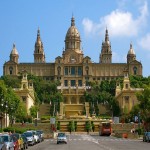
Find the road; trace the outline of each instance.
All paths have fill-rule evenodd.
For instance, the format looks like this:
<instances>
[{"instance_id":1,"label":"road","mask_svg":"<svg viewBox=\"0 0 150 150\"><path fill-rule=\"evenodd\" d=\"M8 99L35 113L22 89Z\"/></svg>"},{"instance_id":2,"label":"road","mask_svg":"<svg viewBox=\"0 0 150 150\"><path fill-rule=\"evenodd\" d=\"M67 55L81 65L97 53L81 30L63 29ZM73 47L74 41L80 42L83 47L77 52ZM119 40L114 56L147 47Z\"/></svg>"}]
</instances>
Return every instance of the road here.
<instances>
[{"instance_id":1,"label":"road","mask_svg":"<svg viewBox=\"0 0 150 150\"><path fill-rule=\"evenodd\" d=\"M146 143L141 140L137 139L127 139L111 137L96 136L92 136L84 134L79 135L73 134L67 136L68 140L68 144L58 144L56 143L56 139L45 139L45 141L36 145L32 146L29 147L29 150L67 150L149 150L150 148L150 143Z\"/></svg>"}]
</instances>

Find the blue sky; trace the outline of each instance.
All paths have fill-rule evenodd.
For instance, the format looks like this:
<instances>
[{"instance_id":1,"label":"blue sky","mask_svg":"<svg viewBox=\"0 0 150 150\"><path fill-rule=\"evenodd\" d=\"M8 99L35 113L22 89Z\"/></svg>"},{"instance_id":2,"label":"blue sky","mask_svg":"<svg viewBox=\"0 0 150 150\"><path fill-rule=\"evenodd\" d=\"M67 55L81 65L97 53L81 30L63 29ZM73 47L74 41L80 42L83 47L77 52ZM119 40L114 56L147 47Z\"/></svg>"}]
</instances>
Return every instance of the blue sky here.
<instances>
[{"instance_id":1,"label":"blue sky","mask_svg":"<svg viewBox=\"0 0 150 150\"><path fill-rule=\"evenodd\" d=\"M126 56L128 52L131 41L135 52L137 60L142 62L143 66L143 76L150 76L150 66L149 68L150 60L150 0L0 0L0 53L1 51L0 60L0 76L3 75L3 66L4 62L9 60L9 56L12 49L13 43L15 43L19 54L19 62L33 62L34 60L33 54L34 50L34 46L37 34L38 26L40 29L41 37L44 47L46 58L46 62L54 62L57 56L61 56L64 45L65 36L68 29L70 27L72 14L74 15L75 19L75 23L77 28L80 33L84 55L85 56L90 56L93 62L99 62L99 55L101 51L101 45L104 38L106 26L108 30L113 54L113 63L122 63L126 62Z\"/></svg>"}]
</instances>

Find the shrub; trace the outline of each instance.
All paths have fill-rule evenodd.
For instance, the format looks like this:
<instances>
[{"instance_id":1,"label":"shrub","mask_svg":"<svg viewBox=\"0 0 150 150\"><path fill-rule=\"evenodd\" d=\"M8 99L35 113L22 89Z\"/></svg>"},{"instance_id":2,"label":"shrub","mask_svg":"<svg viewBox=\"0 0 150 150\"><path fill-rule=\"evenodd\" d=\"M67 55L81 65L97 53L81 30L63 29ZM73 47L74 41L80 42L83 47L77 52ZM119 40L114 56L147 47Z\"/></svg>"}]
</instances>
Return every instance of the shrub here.
<instances>
[{"instance_id":1,"label":"shrub","mask_svg":"<svg viewBox=\"0 0 150 150\"><path fill-rule=\"evenodd\" d=\"M14 132L19 133L21 134L27 130L28 129L22 128L18 128L10 127L6 127L8 128L4 128L3 131L5 132L9 132L16 133Z\"/></svg>"}]
</instances>

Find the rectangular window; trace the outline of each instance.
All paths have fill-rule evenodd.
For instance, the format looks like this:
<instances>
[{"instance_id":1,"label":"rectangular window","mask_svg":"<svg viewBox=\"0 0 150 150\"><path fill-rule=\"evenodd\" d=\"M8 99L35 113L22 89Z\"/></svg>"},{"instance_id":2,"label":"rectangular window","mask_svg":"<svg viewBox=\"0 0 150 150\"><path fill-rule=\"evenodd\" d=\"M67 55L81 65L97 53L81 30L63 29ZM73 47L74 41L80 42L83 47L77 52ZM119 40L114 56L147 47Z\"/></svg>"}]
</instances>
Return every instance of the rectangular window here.
<instances>
[{"instance_id":1,"label":"rectangular window","mask_svg":"<svg viewBox=\"0 0 150 150\"><path fill-rule=\"evenodd\" d=\"M68 75L68 67L65 67L65 75Z\"/></svg>"},{"instance_id":2,"label":"rectangular window","mask_svg":"<svg viewBox=\"0 0 150 150\"><path fill-rule=\"evenodd\" d=\"M68 86L68 80L64 80L64 86Z\"/></svg>"},{"instance_id":3,"label":"rectangular window","mask_svg":"<svg viewBox=\"0 0 150 150\"><path fill-rule=\"evenodd\" d=\"M82 80L78 80L78 86L80 86L81 88L82 84Z\"/></svg>"},{"instance_id":4,"label":"rectangular window","mask_svg":"<svg viewBox=\"0 0 150 150\"><path fill-rule=\"evenodd\" d=\"M78 75L82 75L82 67L78 67Z\"/></svg>"},{"instance_id":5,"label":"rectangular window","mask_svg":"<svg viewBox=\"0 0 150 150\"><path fill-rule=\"evenodd\" d=\"M75 75L75 67L71 67L71 75Z\"/></svg>"},{"instance_id":6,"label":"rectangular window","mask_svg":"<svg viewBox=\"0 0 150 150\"><path fill-rule=\"evenodd\" d=\"M75 86L76 83L75 80L71 80L71 86Z\"/></svg>"}]
</instances>

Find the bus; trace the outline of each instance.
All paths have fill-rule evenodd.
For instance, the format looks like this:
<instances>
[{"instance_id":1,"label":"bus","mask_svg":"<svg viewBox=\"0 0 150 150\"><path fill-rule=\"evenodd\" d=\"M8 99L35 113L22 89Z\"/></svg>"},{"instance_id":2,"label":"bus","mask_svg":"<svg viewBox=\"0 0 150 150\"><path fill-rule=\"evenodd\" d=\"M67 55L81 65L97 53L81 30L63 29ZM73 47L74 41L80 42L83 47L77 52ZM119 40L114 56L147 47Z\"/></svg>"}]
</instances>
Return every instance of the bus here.
<instances>
[{"instance_id":1,"label":"bus","mask_svg":"<svg viewBox=\"0 0 150 150\"><path fill-rule=\"evenodd\" d=\"M110 136L112 132L111 123L109 122L101 122L99 126L99 135L101 136L105 135Z\"/></svg>"}]
</instances>

